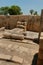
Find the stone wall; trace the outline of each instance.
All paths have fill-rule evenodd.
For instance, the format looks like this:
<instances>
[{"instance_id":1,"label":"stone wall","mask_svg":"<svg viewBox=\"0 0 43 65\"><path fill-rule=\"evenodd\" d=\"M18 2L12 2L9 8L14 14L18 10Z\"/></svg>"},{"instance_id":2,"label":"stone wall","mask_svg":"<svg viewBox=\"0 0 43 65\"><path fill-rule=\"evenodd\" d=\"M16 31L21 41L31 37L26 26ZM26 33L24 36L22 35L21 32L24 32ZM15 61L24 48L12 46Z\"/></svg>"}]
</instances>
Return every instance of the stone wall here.
<instances>
[{"instance_id":1,"label":"stone wall","mask_svg":"<svg viewBox=\"0 0 43 65\"><path fill-rule=\"evenodd\" d=\"M40 30L39 34L40 32L39 37L39 51L38 56L37 65L43 65L43 32L42 34L43 26L43 9L41 12L41 19L40 26Z\"/></svg>"},{"instance_id":2,"label":"stone wall","mask_svg":"<svg viewBox=\"0 0 43 65\"><path fill-rule=\"evenodd\" d=\"M34 31L39 31L40 21L40 16L36 16L24 15L17 15L13 16L15 15L7 16L2 15L4 16L2 16L1 14L0 19L0 27L4 27L3 26L7 29L11 29L16 27L17 23L17 21L27 21L27 28L28 32L29 30Z\"/></svg>"}]
</instances>

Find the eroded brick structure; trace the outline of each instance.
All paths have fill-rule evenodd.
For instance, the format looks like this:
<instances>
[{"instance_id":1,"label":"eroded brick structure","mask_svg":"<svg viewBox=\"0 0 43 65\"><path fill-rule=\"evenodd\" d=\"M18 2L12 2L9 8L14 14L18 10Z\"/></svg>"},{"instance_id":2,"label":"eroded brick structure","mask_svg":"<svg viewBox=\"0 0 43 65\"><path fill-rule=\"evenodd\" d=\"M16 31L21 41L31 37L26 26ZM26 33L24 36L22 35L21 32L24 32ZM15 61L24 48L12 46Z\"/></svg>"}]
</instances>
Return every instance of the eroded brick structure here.
<instances>
[{"instance_id":1,"label":"eroded brick structure","mask_svg":"<svg viewBox=\"0 0 43 65\"><path fill-rule=\"evenodd\" d=\"M17 24L18 21L22 22L24 19L26 23L27 21L27 27L26 28L29 32L29 30L34 31L39 31L40 21L40 16L36 16L24 15L12 15L8 16L0 15L0 27L5 27L7 29L11 29L16 28Z\"/></svg>"},{"instance_id":2,"label":"eroded brick structure","mask_svg":"<svg viewBox=\"0 0 43 65\"><path fill-rule=\"evenodd\" d=\"M38 58L37 65L43 65L43 33L41 33L41 32L43 28L43 11L42 9L41 16L40 27L39 38L39 49Z\"/></svg>"}]
</instances>

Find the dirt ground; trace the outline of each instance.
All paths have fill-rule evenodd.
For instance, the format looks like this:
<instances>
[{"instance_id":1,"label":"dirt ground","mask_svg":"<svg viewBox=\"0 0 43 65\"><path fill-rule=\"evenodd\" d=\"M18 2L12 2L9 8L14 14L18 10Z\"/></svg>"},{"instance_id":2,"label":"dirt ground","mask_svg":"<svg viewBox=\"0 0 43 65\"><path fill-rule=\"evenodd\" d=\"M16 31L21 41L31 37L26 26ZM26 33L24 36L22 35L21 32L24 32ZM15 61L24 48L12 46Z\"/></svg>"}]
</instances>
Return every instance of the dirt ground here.
<instances>
[{"instance_id":1,"label":"dirt ground","mask_svg":"<svg viewBox=\"0 0 43 65\"><path fill-rule=\"evenodd\" d=\"M14 62L13 63L12 58L10 60L2 59L1 57L0 61L0 65L34 65L35 58L34 58L36 54L37 56L37 54L39 50L39 44L36 43L31 40L27 40L25 39L21 41L20 40L18 41L19 40L9 39L5 39L1 37L3 37L2 33L3 35L3 32L0 32L0 54L4 55L2 54L7 55L8 55L12 57L13 57L16 56L21 58L22 60L23 58L23 62L21 63L18 63L16 62L17 60ZM21 60L19 61L21 62ZM30 35L31 35L31 34L30 33ZM35 35L35 37L36 37L36 36Z\"/></svg>"}]
</instances>

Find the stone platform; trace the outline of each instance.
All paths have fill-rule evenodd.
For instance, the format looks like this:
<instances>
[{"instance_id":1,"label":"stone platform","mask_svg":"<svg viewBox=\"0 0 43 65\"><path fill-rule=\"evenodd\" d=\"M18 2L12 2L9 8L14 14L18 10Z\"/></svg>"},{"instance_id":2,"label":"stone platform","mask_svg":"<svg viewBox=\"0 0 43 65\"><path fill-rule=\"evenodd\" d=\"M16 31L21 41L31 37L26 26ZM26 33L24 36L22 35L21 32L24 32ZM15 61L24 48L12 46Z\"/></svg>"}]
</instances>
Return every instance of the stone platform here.
<instances>
[{"instance_id":1,"label":"stone platform","mask_svg":"<svg viewBox=\"0 0 43 65\"><path fill-rule=\"evenodd\" d=\"M8 39L1 38L3 37L2 33L3 35L3 32L0 32L0 65L31 65L35 54L38 53L39 47L40 46L36 43L35 43L31 40L27 40L25 39L21 41L20 40Z\"/></svg>"}]
</instances>

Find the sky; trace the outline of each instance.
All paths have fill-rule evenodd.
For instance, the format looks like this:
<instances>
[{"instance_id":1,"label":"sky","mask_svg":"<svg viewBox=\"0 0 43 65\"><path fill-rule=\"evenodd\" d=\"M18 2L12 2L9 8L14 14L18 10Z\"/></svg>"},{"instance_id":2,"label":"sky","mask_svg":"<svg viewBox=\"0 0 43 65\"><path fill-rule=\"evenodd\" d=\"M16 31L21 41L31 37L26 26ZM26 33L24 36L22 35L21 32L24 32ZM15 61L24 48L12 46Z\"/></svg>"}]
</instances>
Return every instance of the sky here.
<instances>
[{"instance_id":1,"label":"sky","mask_svg":"<svg viewBox=\"0 0 43 65\"><path fill-rule=\"evenodd\" d=\"M41 9L43 9L43 0L0 0L0 7L7 6L17 5L21 7L23 14L29 14L29 11L32 9L38 12L39 15L41 13Z\"/></svg>"}]
</instances>

